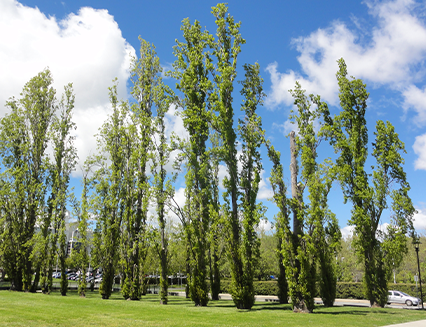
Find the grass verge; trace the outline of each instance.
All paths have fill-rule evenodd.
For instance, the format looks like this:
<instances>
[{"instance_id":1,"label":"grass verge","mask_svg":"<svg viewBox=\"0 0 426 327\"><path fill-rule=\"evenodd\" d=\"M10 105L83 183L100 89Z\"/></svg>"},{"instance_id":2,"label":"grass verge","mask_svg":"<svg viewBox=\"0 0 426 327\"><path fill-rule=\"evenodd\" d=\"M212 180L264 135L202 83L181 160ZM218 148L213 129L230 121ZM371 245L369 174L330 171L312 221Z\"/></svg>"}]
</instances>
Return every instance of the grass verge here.
<instances>
[{"instance_id":1,"label":"grass verge","mask_svg":"<svg viewBox=\"0 0 426 327\"><path fill-rule=\"evenodd\" d=\"M377 309L353 307L344 307L326 308L318 306L313 314L296 314L292 312L290 305L283 305L272 303L257 302L251 311L237 310L233 305L232 301L211 301L207 307L195 307L191 301L181 297L169 297L169 305L160 305L158 295L147 295L140 301L126 301L118 294L113 294L110 300L102 300L97 292L88 292L87 298L80 298L76 292L71 292L64 298L57 291L49 295L4 291L0 291L0 316L2 326L131 326L262 326L339 326L381 326L424 319L426 318L424 311L396 309Z\"/></svg>"}]
</instances>

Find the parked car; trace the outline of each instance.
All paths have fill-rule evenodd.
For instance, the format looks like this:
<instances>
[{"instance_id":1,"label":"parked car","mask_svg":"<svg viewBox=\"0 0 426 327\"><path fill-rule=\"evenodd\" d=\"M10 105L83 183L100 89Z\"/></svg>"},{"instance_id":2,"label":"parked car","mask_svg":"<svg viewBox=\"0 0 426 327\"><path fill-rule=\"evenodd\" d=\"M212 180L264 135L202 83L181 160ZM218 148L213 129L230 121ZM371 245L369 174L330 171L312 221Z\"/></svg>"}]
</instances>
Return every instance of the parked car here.
<instances>
[{"instance_id":1,"label":"parked car","mask_svg":"<svg viewBox=\"0 0 426 327\"><path fill-rule=\"evenodd\" d=\"M74 279L78 276L74 273L71 273L67 275L67 279L70 280L76 280Z\"/></svg>"},{"instance_id":2,"label":"parked car","mask_svg":"<svg viewBox=\"0 0 426 327\"><path fill-rule=\"evenodd\" d=\"M412 305L416 306L420 304L420 299L415 297L413 297L405 293L400 291L391 290L389 291L388 292L388 304L393 303L397 303L404 304L404 303L408 306L412 306Z\"/></svg>"}]
</instances>

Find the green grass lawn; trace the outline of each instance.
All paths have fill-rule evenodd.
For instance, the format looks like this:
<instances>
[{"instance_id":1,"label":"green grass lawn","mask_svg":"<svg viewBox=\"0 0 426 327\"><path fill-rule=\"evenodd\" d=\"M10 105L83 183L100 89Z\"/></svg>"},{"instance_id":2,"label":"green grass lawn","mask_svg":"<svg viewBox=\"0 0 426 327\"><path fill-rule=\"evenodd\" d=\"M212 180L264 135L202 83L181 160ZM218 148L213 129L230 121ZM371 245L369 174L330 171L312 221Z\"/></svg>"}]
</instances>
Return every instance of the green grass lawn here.
<instances>
[{"instance_id":1,"label":"green grass lawn","mask_svg":"<svg viewBox=\"0 0 426 327\"><path fill-rule=\"evenodd\" d=\"M125 301L119 294L115 294L108 300L102 300L97 292L88 292L87 298L80 298L76 292L71 292L64 298L57 291L49 295L4 291L0 291L0 326L140 326L279 326L363 326L380 326L417 320L426 319L425 311L397 309L377 309L350 307L325 308L320 306L316 308L314 314L296 314L292 312L290 305L282 305L271 303L258 302L250 311L238 310L234 307L232 301L211 301L207 307L194 307L192 302L182 297L169 297L169 304L164 306L160 305L158 295L147 295L140 301Z\"/></svg>"}]
</instances>

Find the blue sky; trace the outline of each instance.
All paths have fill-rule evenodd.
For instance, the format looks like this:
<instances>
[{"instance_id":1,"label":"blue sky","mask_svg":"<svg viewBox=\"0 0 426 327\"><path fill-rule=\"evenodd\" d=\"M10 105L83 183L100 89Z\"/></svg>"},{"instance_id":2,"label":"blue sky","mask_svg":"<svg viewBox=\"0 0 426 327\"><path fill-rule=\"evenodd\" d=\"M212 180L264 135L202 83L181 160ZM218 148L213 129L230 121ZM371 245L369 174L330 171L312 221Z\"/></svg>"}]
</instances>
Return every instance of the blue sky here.
<instances>
[{"instance_id":1,"label":"blue sky","mask_svg":"<svg viewBox=\"0 0 426 327\"><path fill-rule=\"evenodd\" d=\"M349 74L364 80L370 93L367 120L371 143L376 120L390 120L407 149L405 168L412 190L410 194L418 211L415 223L417 229L424 232L426 228L426 69L426 3L407 0L385 1L272 1L266 0L253 5L246 1L228 1L229 11L237 21L242 21L241 34L247 41L239 57L240 70L239 79L243 79L242 64L256 62L260 64L265 90L268 96L264 107L259 110L267 136L282 153L284 168L289 166L288 140L285 136L291 129L287 118L293 102L288 92L297 79L309 93L320 94L330 105L333 113L338 113L337 85L335 75L337 68L336 60L343 56L347 63ZM25 82L47 66L51 68L58 94L66 83L73 81L76 95L75 119L78 128L76 133L80 162L90 153L95 152L96 143L93 136L109 113L107 88L115 76L120 80L120 95L124 100L128 95L126 86L130 56L138 52L139 46L138 35L154 44L163 66L167 69L174 60L172 49L176 38L181 39L180 25L183 18L198 19L211 33L215 32L214 20L209 10L217 2L205 1L28 1L0 0L0 116L5 114L4 102L12 95L18 96ZM340 188L336 183L330 197L330 205L345 232L351 209L349 204L344 206ZM267 218L272 221L276 208L266 199L272 195L268 179L270 166L263 148L264 171L260 197L268 207ZM181 121L170 113L168 129L183 132ZM236 88L234 111L238 114L241 101ZM324 144L321 149L321 157L333 154ZM182 183L176 185L177 197L183 198ZM79 171L74 174L73 184L79 189ZM389 222L390 211L382 217L382 224ZM175 81L168 79L167 83L173 85ZM285 177L289 182L289 169Z\"/></svg>"}]
</instances>

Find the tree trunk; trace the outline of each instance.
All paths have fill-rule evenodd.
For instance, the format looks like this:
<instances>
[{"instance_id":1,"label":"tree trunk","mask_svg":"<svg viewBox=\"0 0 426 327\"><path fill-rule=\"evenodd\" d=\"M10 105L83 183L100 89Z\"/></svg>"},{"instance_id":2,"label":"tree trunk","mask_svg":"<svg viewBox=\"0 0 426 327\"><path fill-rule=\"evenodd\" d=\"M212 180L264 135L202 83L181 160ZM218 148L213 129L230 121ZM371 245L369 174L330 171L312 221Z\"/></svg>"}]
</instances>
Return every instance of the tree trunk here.
<instances>
[{"instance_id":1,"label":"tree trunk","mask_svg":"<svg viewBox=\"0 0 426 327\"><path fill-rule=\"evenodd\" d=\"M282 244L283 240L281 236L279 236L278 239L278 253L279 267L278 286L279 290L278 292L279 302L282 304L288 304L288 285L286 277L285 268L283 261L284 260L282 252ZM277 229L279 230L281 228L278 223Z\"/></svg>"},{"instance_id":2,"label":"tree trunk","mask_svg":"<svg viewBox=\"0 0 426 327\"><path fill-rule=\"evenodd\" d=\"M164 226L162 226L161 235L161 248L160 252L161 266L161 278L160 282L161 286L160 297L160 304L167 304L168 302L168 279L167 272L168 274L167 259L167 243L165 237L165 235ZM164 221L163 224L164 225Z\"/></svg>"},{"instance_id":3,"label":"tree trunk","mask_svg":"<svg viewBox=\"0 0 426 327\"><path fill-rule=\"evenodd\" d=\"M293 130L290 134L290 142L291 162L290 166L291 176L291 182L292 196L298 206L300 202L299 195L299 191L297 183L297 154L295 138L295 133ZM301 235L301 228L300 223L298 217L296 207L293 210L293 235Z\"/></svg>"},{"instance_id":4,"label":"tree trunk","mask_svg":"<svg viewBox=\"0 0 426 327\"><path fill-rule=\"evenodd\" d=\"M296 287L298 289L293 291L292 302L294 312L301 312L306 313L311 312L308 308L305 298L300 289L297 285L301 282L300 280L303 275L301 270L306 269L306 263L302 262L297 258L300 251L304 251L301 243L300 245L302 234L302 226L298 216L301 202L299 186L297 184L297 176L298 172L297 163L297 153L295 137L295 133L293 130L290 134L290 142L291 162L290 166L291 176L291 184L293 201L293 234L291 238L294 255L294 279L296 282Z\"/></svg>"}]
</instances>

